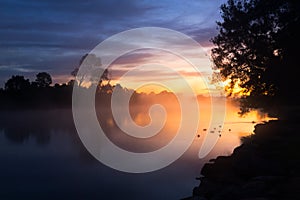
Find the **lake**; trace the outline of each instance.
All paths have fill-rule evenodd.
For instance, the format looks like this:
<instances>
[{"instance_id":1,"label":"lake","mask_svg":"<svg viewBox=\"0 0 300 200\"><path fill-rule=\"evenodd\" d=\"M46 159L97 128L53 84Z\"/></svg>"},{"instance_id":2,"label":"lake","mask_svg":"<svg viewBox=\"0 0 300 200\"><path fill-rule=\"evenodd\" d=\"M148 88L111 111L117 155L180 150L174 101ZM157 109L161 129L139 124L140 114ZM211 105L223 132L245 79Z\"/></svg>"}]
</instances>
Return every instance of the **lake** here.
<instances>
[{"instance_id":1,"label":"lake","mask_svg":"<svg viewBox=\"0 0 300 200\"><path fill-rule=\"evenodd\" d=\"M75 129L71 110L23 111L1 111L0 124L0 199L122 199L142 199L146 200L173 199L180 199L191 195L193 188L200 183L195 178L200 176L200 171L205 162L219 155L230 155L235 147L240 145L240 138L252 134L255 123L261 123L269 118L254 110L242 118L237 113L240 108L232 101L227 101L226 117L222 127L216 127L216 131L220 131L220 137L213 149L205 158L199 160L198 153L204 137L207 131L204 123L200 126L193 142L189 149L177 160L167 167L153 172L136 174L121 172L107 167L94 158L83 145ZM129 139L125 136L121 136L110 117L105 117L98 120L108 129L108 137L116 144L127 150L139 152L146 152L160 148L168 142L173 136L171 132L178 126L178 118L173 114L166 120L166 126L156 138L150 138L140 143L133 138ZM142 125L148 123L147 112L139 107L132 113L132 117L136 123ZM207 115L201 115L204 122Z\"/></svg>"}]
</instances>

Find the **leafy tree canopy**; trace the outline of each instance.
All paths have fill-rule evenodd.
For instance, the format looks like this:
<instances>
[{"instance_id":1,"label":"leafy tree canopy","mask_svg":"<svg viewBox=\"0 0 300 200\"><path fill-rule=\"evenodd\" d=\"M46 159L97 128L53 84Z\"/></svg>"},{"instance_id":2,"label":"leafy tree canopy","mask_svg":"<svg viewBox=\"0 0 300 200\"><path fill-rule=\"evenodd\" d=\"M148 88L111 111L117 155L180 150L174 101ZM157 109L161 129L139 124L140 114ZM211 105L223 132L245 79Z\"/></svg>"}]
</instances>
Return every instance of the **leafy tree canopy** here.
<instances>
[{"instance_id":1,"label":"leafy tree canopy","mask_svg":"<svg viewBox=\"0 0 300 200\"><path fill-rule=\"evenodd\" d=\"M229 1L221 6L222 21L217 23L219 31L218 35L211 40L217 46L212 49L212 57L216 68L220 73L223 78L230 81L227 91L232 94L234 86L237 85L243 89L244 98L242 98L242 112L246 112L253 108L266 108L267 106L284 103L298 103L297 96L299 96L298 83L298 75L296 71L298 64L298 58L299 38L300 34L299 29L300 2L296 0L227 0Z\"/></svg>"},{"instance_id":2,"label":"leafy tree canopy","mask_svg":"<svg viewBox=\"0 0 300 200\"><path fill-rule=\"evenodd\" d=\"M41 72L37 74L36 77L35 84L36 82L37 87L43 88L51 86L49 85L52 84L52 80L51 75L45 72Z\"/></svg>"},{"instance_id":3,"label":"leafy tree canopy","mask_svg":"<svg viewBox=\"0 0 300 200\"><path fill-rule=\"evenodd\" d=\"M25 79L24 76L15 75L17 76L12 76L5 84L5 90L10 92L14 92L27 90L30 86L30 82L29 79Z\"/></svg>"}]
</instances>

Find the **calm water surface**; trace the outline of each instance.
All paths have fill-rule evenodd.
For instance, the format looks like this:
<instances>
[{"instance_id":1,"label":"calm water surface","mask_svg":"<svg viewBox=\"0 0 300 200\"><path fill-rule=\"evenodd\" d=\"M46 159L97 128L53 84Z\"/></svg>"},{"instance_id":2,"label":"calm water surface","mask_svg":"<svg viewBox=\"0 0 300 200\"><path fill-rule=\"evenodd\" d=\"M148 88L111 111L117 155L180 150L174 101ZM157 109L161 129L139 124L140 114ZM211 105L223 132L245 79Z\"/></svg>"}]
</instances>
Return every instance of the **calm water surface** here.
<instances>
[{"instance_id":1,"label":"calm water surface","mask_svg":"<svg viewBox=\"0 0 300 200\"><path fill-rule=\"evenodd\" d=\"M237 115L238 109L232 102L228 102L225 123L220 127L216 127L215 131L220 132L221 136L213 150L203 159L198 158L199 149L206 133L205 128L208 117L204 114L201 118L203 122L200 126L196 137L192 145L182 157L166 168L153 172L142 174L132 174L116 171L100 163L89 154L81 142L74 127L71 110L33 111L27 111L1 112L0 121L0 199L131 199L143 199L147 200L160 199L179 199L191 195L193 187L200 183L194 178L199 176L202 165L210 159L220 155L230 155L235 147L240 144L240 138L251 134L255 124L268 119L256 112L252 112L242 118ZM128 141L126 137L118 134L119 130L114 125L113 121L108 117L101 121L109 132L109 138L122 147L131 151L144 152L159 148L167 143L173 136L172 131L178 127L178 118L173 114L168 119L166 125L157 138L153 138L141 143L132 139ZM132 115L137 123L143 125L149 121L144 111L139 111L139 106Z\"/></svg>"}]
</instances>

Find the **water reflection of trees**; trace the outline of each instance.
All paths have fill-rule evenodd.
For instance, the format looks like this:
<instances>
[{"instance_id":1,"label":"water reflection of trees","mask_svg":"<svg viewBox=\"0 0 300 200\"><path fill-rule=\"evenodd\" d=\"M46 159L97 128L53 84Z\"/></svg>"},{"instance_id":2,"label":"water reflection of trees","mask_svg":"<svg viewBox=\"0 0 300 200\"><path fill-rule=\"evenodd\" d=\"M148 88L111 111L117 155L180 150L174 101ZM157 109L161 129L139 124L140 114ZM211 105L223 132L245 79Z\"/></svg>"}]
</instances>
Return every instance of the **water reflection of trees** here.
<instances>
[{"instance_id":1,"label":"water reflection of trees","mask_svg":"<svg viewBox=\"0 0 300 200\"><path fill-rule=\"evenodd\" d=\"M3 134L7 140L15 144L22 145L35 145L35 144L43 146L45 145L49 145L54 134L60 139L63 139L66 135L69 141L66 145L70 145L74 147L75 151L77 151L81 160L85 162L92 162L96 160L91 156L83 145L78 136L73 122L72 113L71 109L61 109L59 110L48 110L12 111L0 112L0 129Z\"/></svg>"},{"instance_id":2,"label":"water reflection of trees","mask_svg":"<svg viewBox=\"0 0 300 200\"><path fill-rule=\"evenodd\" d=\"M96 110L99 123L111 141L122 148L135 152L146 152L161 148L161 147L166 145L175 136L176 132L171 130L170 127L176 130L179 125L175 119L180 117L180 111L176 112L179 108L177 100L174 94L167 92L163 92L159 94L147 94L134 92L131 98L129 107L131 118L141 126L149 124L150 123L149 112L150 107L155 104L163 105L168 113L165 125L161 131L155 136L146 139L142 139L135 138L126 134L115 124L111 109L111 93L100 93L96 94ZM68 136L79 151L80 154L84 159L93 160L83 145L76 131L74 123L71 108L63 109L51 109L17 110L0 111L0 129L9 141L20 145L34 142L39 145L49 145L54 134L59 134L58 139L68 134ZM123 89L124 93L127 93L127 89Z\"/></svg>"},{"instance_id":3,"label":"water reflection of trees","mask_svg":"<svg viewBox=\"0 0 300 200\"><path fill-rule=\"evenodd\" d=\"M45 144L49 143L50 139L51 133L59 130L68 133L74 132L75 130L72 119L71 111L67 110L63 110L61 111L13 111L1 112L0 119L0 126L4 133L7 139L13 142L21 144L30 139L34 139L38 144Z\"/></svg>"}]
</instances>

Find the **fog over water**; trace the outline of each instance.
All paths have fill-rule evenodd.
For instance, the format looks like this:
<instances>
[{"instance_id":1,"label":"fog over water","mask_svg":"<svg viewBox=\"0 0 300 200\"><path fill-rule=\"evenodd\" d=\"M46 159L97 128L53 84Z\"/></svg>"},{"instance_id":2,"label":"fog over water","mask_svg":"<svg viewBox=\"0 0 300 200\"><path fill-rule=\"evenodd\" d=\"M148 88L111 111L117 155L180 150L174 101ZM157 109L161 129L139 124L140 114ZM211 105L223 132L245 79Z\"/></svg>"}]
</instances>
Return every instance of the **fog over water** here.
<instances>
[{"instance_id":1,"label":"fog over water","mask_svg":"<svg viewBox=\"0 0 300 200\"><path fill-rule=\"evenodd\" d=\"M269 119L255 110L244 117L240 117L237 113L239 108L233 101L227 101L225 123L212 128L219 136L219 140L211 152L203 159L198 158L199 150L206 134L210 134L208 125L211 115L209 101L199 99L199 103L202 107L198 132L186 134L195 134L195 138L191 146L180 158L170 165L160 170L142 174L133 174L116 171L102 164L89 154L77 135L72 116L72 111L68 109L62 110L8 111L0 113L0 182L1 186L0 193L0 199L12 199L16 198L31 199L35 198L48 199L61 198L84 199L118 199L122 198L131 199L179 199L191 195L193 187L200 183L194 178L200 176L201 166L210 159L220 155L230 155L235 147L240 144L240 138L251 134L256 123ZM116 126L109 109L101 106L97 108L99 121L109 139L115 144L124 149L135 152L150 152L165 146L175 135L180 123L180 110L176 101L169 102L165 100L165 109L168 113L165 125L157 135L143 140L126 135ZM131 117L138 125L143 126L150 122L148 111L149 102L144 105L131 105L130 110ZM159 119L160 115L152 114Z\"/></svg>"}]
</instances>

